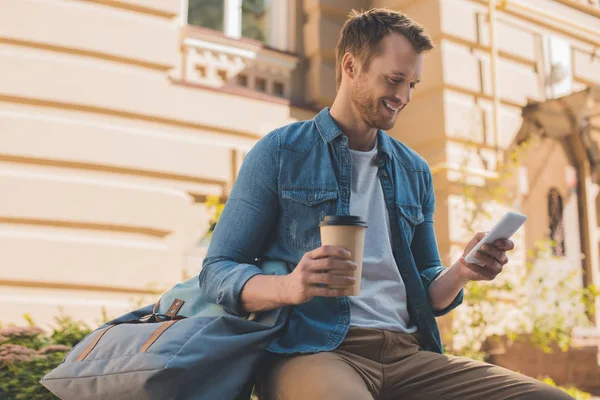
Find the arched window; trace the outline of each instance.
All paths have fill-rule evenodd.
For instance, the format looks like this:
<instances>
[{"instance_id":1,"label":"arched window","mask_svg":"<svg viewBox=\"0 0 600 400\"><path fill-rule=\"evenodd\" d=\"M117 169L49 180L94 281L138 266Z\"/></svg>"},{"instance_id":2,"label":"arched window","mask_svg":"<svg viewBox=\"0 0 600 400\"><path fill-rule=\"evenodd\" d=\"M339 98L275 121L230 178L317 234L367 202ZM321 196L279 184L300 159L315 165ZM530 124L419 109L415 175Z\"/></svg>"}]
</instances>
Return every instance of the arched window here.
<instances>
[{"instance_id":1,"label":"arched window","mask_svg":"<svg viewBox=\"0 0 600 400\"><path fill-rule=\"evenodd\" d=\"M564 230L563 217L563 201L562 197L557 189L551 188L548 194L548 211L550 239L554 242L552 248L553 255L558 256L565 256Z\"/></svg>"}]
</instances>

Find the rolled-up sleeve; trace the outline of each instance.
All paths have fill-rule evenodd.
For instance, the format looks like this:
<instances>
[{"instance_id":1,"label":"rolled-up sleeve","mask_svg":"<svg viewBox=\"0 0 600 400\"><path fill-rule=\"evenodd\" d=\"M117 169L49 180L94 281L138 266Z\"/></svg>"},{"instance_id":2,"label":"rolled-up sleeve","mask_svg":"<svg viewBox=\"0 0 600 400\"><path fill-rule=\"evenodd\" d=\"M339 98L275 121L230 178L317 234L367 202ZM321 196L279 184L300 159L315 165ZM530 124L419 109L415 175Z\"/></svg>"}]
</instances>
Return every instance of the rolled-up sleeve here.
<instances>
[{"instance_id":1,"label":"rolled-up sleeve","mask_svg":"<svg viewBox=\"0 0 600 400\"><path fill-rule=\"evenodd\" d=\"M228 313L240 316L245 315L240 299L241 293L246 282L254 276L263 272L254 262L265 244L266 239L273 229L278 214L278 187L279 159L277 130L263 138L252 148L245 158L226 204L214 231L202 269L199 275L199 285L202 296L205 300L222 306Z\"/></svg>"},{"instance_id":2,"label":"rolled-up sleeve","mask_svg":"<svg viewBox=\"0 0 600 400\"><path fill-rule=\"evenodd\" d=\"M443 272L446 268L442 266L436 267L431 267L424 270L420 271L420 276L426 291L426 293L429 293L429 288L431 284L436 278L439 274ZM442 316L447 314L461 304L462 304L464 296L464 288L459 293L451 303L449 306L441 310L437 310L433 309L433 312L436 317Z\"/></svg>"},{"instance_id":3,"label":"rolled-up sleeve","mask_svg":"<svg viewBox=\"0 0 600 400\"><path fill-rule=\"evenodd\" d=\"M427 171L427 186L428 188L422 208L423 209L424 221L416 226L414 236L411 244L411 248L415 262L419 270L421 280L428 295L431 284L437 277L441 273L446 269L441 263L434 226L435 196L431 172ZM441 316L447 314L463 302L464 294L464 289L462 289L450 305L442 310L433 310L435 316Z\"/></svg>"}]
</instances>

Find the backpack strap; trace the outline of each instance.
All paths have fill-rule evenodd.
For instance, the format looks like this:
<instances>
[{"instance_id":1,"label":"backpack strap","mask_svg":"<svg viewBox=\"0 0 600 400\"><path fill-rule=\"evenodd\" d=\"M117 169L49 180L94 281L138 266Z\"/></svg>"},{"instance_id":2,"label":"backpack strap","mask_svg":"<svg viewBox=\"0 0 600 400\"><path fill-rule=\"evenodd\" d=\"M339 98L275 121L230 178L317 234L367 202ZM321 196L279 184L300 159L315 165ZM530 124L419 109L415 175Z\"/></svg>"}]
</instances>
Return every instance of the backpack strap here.
<instances>
[{"instance_id":1,"label":"backpack strap","mask_svg":"<svg viewBox=\"0 0 600 400\"><path fill-rule=\"evenodd\" d=\"M172 319L176 317L179 311L185 302L184 300L178 299L176 298L173 302L169 308L169 311L165 314Z\"/></svg>"},{"instance_id":2,"label":"backpack strap","mask_svg":"<svg viewBox=\"0 0 600 400\"><path fill-rule=\"evenodd\" d=\"M88 346L75 360L76 361L82 361L88 356L98 343L102 337L105 333L116 325L109 325L109 326L100 331L94 340Z\"/></svg>"},{"instance_id":3,"label":"backpack strap","mask_svg":"<svg viewBox=\"0 0 600 400\"><path fill-rule=\"evenodd\" d=\"M155 330L145 343L143 345L140 350L140 353L146 352L151 345L169 328L179 320L172 320L163 324Z\"/></svg>"}]
</instances>

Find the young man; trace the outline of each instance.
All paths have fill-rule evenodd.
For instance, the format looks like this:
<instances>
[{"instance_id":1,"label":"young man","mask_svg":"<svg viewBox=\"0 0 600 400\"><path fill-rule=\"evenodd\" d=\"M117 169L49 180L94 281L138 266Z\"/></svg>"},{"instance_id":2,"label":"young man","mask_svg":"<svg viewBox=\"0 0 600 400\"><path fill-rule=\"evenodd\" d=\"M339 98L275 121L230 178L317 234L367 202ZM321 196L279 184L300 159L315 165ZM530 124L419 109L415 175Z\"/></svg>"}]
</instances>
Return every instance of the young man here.
<instances>
[{"instance_id":1,"label":"young man","mask_svg":"<svg viewBox=\"0 0 600 400\"><path fill-rule=\"evenodd\" d=\"M411 95L421 78L423 53L434 47L422 27L400 13L384 9L355 13L344 25L337 47L337 96L331 109L325 108L312 120L294 123L271 132L248 153L213 236L200 278L200 287L206 297L236 315L288 306L293 306L286 332L269 347L275 359L261 380L261 399L461 399L571 399L568 395L538 381L489 364L444 355L435 317L447 313L462 302L462 286L470 280L493 280L508 261L506 252L514 248L512 241L501 240L477 254L481 265L469 264L462 258L448 270L441 266L433 225L435 198L430 168L421 156L383 132L393 127L399 112L410 103ZM354 281L351 274L356 267L344 249L320 246L319 222L326 215L359 215L368 221L360 296L346 297L346 289L328 289L327 284L348 288ZM265 276L256 265L257 259L283 260L297 267L287 276ZM464 257L485 234L479 232L464 249Z\"/></svg>"}]
</instances>

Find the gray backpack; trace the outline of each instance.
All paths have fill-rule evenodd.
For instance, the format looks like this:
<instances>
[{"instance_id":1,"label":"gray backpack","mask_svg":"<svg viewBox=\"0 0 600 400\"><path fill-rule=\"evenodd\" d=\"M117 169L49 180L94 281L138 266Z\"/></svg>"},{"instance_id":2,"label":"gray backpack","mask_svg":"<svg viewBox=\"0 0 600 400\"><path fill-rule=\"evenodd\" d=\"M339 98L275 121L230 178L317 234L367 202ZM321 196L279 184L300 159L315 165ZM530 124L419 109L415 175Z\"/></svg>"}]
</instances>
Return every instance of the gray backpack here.
<instances>
[{"instance_id":1,"label":"gray backpack","mask_svg":"<svg viewBox=\"0 0 600 400\"><path fill-rule=\"evenodd\" d=\"M277 336L287 321L289 310L285 308L251 315L246 319L228 314L219 306L203 301L200 296L197 276L189 281L179 284L163 295L158 303L130 312L96 329L73 348L61 363L41 380L41 384L61 399L85 400L90 399L174 399L178 400L197 399L249 399L258 368L266 355L266 349ZM289 272L288 265L282 262L268 261L260 265L265 274L285 275Z\"/></svg>"}]
</instances>

